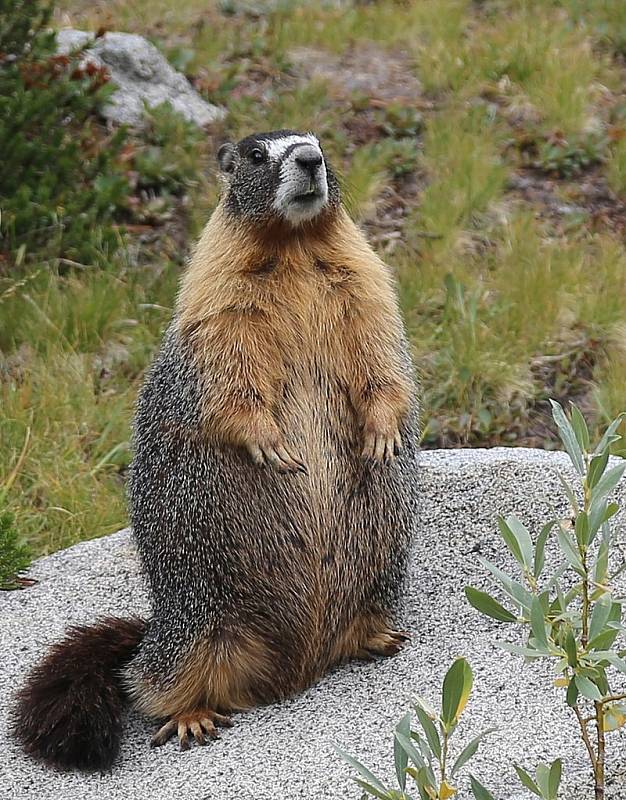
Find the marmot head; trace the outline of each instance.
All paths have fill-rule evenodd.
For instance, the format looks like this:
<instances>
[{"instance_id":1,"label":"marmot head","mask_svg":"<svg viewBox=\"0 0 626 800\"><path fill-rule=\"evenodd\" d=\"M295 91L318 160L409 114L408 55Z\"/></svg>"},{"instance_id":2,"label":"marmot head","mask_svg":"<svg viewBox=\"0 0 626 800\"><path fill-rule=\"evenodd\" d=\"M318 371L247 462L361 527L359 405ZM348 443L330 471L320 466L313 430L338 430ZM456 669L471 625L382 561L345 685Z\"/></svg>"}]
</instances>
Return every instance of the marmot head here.
<instances>
[{"instance_id":1,"label":"marmot head","mask_svg":"<svg viewBox=\"0 0 626 800\"><path fill-rule=\"evenodd\" d=\"M340 199L338 183L323 153L318 139L311 133L302 133L288 130L254 134L243 139L238 144L226 143L218 150L218 163L227 185L225 207L233 214L258 223L278 218L296 227L313 220L324 212L338 206Z\"/></svg>"}]
</instances>

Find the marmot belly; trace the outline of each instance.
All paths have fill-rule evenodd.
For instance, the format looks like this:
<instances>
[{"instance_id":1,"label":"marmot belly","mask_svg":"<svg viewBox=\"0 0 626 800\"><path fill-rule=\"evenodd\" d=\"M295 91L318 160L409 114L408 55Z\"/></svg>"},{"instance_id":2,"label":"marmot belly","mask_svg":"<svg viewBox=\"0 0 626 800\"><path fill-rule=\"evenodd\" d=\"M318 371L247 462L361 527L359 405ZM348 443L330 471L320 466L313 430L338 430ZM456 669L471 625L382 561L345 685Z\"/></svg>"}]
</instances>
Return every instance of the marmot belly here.
<instances>
[{"instance_id":1,"label":"marmot belly","mask_svg":"<svg viewBox=\"0 0 626 800\"><path fill-rule=\"evenodd\" d=\"M363 462L360 453L360 433L345 388L315 360L295 366L284 387L282 402L275 412L277 420L308 467L307 474L284 474L252 464L245 450L214 445L201 437L186 435L186 426L172 424L167 403L179 383L184 352L167 344L161 357L175 362L157 364L158 385L146 387L136 426L149 425L150 431L139 431L131 496L136 537L152 588L155 613L133 672L139 671L160 692L167 688L158 677L179 688L181 684L179 655L194 641L194 652L184 662L229 657L243 641L246 652L255 651L254 685L241 695L241 706L248 695L266 701L289 695L320 677L330 664L354 654L363 625L380 610L390 611L401 585L412 522L410 518L416 429L403 430L404 450L391 465ZM172 608L172 597L179 597L176 610ZM194 385L185 373L184 386ZM167 607L160 605L161 597L168 598ZM199 398L190 397L190 409Z\"/></svg>"}]
</instances>

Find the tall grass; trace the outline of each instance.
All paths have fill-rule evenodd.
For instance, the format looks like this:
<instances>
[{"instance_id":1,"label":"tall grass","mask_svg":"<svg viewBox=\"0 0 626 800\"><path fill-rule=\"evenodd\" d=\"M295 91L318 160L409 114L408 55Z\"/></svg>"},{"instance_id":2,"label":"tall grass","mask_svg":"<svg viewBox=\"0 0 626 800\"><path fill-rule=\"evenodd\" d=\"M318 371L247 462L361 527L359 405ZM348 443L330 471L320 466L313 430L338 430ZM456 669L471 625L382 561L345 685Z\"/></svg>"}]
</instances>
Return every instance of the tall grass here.
<instances>
[{"instance_id":1,"label":"tall grass","mask_svg":"<svg viewBox=\"0 0 626 800\"><path fill-rule=\"evenodd\" d=\"M30 282L0 298L0 476L10 474L28 432L29 446L8 499L8 508L16 513L18 528L39 554L114 530L125 524L124 471L129 462L129 425L138 384L169 317L178 271L173 265L162 274L122 275L98 270L82 276L64 277L43 271Z\"/></svg>"}]
</instances>

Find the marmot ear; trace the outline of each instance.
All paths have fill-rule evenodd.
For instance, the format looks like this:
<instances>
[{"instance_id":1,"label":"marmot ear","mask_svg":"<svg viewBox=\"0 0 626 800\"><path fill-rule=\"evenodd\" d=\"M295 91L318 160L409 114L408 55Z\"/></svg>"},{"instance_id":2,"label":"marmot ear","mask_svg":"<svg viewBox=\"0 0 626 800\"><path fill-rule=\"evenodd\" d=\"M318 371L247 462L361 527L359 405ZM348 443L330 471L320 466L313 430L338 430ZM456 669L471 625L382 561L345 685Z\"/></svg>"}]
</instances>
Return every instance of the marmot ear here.
<instances>
[{"instance_id":1,"label":"marmot ear","mask_svg":"<svg viewBox=\"0 0 626 800\"><path fill-rule=\"evenodd\" d=\"M220 146L217 155L217 159L220 170L226 173L232 172L234 168L235 158L235 145L229 142L227 142Z\"/></svg>"}]
</instances>

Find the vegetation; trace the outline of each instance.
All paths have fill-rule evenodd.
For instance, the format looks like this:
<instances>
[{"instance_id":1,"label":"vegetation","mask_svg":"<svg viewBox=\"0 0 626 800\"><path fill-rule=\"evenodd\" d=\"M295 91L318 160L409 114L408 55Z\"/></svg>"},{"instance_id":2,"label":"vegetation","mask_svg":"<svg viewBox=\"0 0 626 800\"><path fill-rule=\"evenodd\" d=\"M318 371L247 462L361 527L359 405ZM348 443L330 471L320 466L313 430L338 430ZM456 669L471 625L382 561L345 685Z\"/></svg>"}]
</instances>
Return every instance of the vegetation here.
<instances>
[{"instance_id":1,"label":"vegetation","mask_svg":"<svg viewBox=\"0 0 626 800\"><path fill-rule=\"evenodd\" d=\"M596 800L603 800L605 793L605 735L626 725L626 693L610 688L616 674L626 673L626 652L617 640L624 631L622 603L615 580L626 570L626 564L613 536L610 521L620 508L608 498L624 475L626 461L609 467L609 452L623 415L612 422L596 446L591 445L588 428L578 408L574 405L570 422L559 403L553 402L553 415L563 444L569 455L580 483L576 488L561 476L563 488L569 500L571 518L548 521L535 540L517 517L499 518L499 526L503 540L519 566L521 580L506 574L485 559L480 559L507 598L506 607L489 594L471 587L465 588L468 601L482 613L503 623L517 623L527 628L528 640L523 646L499 641L503 649L523 656L527 661L550 659L558 676L556 686L564 688L564 699L574 714L591 764ZM563 563L552 575L544 575L544 552L550 536L555 529ZM538 768L536 781L521 768L515 767L522 783L539 797L555 797L557 791L545 793L546 767Z\"/></svg>"},{"instance_id":2,"label":"vegetation","mask_svg":"<svg viewBox=\"0 0 626 800\"><path fill-rule=\"evenodd\" d=\"M354 780L364 792L363 798L369 796L385 800L413 800L407 789L407 776L412 778L422 800L447 800L455 795L458 790L453 784L456 775L474 756L482 740L496 729L487 730L475 737L460 750L456 758L452 757L450 742L471 694L473 679L471 667L464 658L458 658L453 662L444 679L441 696L441 711L437 712L425 699L416 696L413 707L422 732L411 729L412 714L408 712L397 725L394 734L394 755L396 778L400 790L390 789L366 767L353 757L336 747L338 752L360 775ZM471 774L469 784L476 800L493 800L492 794Z\"/></svg>"},{"instance_id":3,"label":"vegetation","mask_svg":"<svg viewBox=\"0 0 626 800\"><path fill-rule=\"evenodd\" d=\"M38 0L0 0L0 142L15 149L0 180L2 213L0 255L0 476L10 474L29 428L31 444L6 501L20 532L38 555L125 525L124 487L132 406L141 377L169 318L180 269L192 241L218 196L210 164L218 141L273 127L315 128L341 174L348 205L399 277L401 299L423 384L424 446L518 444L557 447L547 398L580 403L595 434L626 405L626 260L622 240L626 220L623 143L625 130L623 5L619 0L585 3L575 0L440 0L430 3L399 3L387 0L339 9L330 4L277 3L252 15L241 4L193 0L95 4L77 0L58 0L54 15ZM155 110L146 131L108 131L94 112L110 90L105 74L76 74L76 62L55 59L47 20L96 31L106 27L146 34L184 71L204 98L228 106L226 125L198 132L166 109ZM380 75L380 64L390 62L398 70L382 89L369 92L349 82L354 73ZM309 77L307 60L313 50L335 60L331 75ZM15 11L29 15L30 25L7 25ZM28 137L12 137L18 112ZM409 98L397 99L398 88L413 87Z\"/></svg>"},{"instance_id":4,"label":"vegetation","mask_svg":"<svg viewBox=\"0 0 626 800\"><path fill-rule=\"evenodd\" d=\"M25 541L18 533L15 526L15 516L10 512L6 510L6 497L19 471L19 467L26 454L31 432L27 431L26 438L20 455L16 464L3 485L0 485L0 589L13 589L22 585L24 580L19 575L30 565L31 555L30 550Z\"/></svg>"},{"instance_id":5,"label":"vegetation","mask_svg":"<svg viewBox=\"0 0 626 800\"><path fill-rule=\"evenodd\" d=\"M579 408L572 406L571 422L557 402L552 401L553 416L563 447L569 455L581 485L575 487L559 476L570 505L571 518L548 520L535 539L516 516L500 517L498 522L503 541L520 569L521 578L511 576L481 556L480 560L506 598L506 606L487 592L469 586L464 590L470 604L486 616L504 624L517 624L526 627L527 639L525 645L497 642L504 651L523 656L527 662L547 658L553 662L556 686L564 689L564 700L572 710L589 757L596 800L605 800L606 734L626 725L626 692L610 687L617 673L626 673L626 651L618 640L626 631L616 579L626 570L626 562L611 529L611 520L620 509L609 497L626 471L626 462L610 465L610 449L620 437L616 432L624 416L615 418L594 448L588 428ZM416 697L414 709L422 731L411 730L411 713L406 714L395 728L394 756L398 790L391 789L358 760L338 749L339 754L360 774L355 780L364 792L363 799L369 796L387 800L414 800L407 786L407 775L413 778L421 800L447 800L458 793L455 777L476 752L482 739L496 729L487 730L468 742L453 763L449 745L471 692L473 679L470 666L463 657L455 661L444 678L440 713L424 700ZM557 800L564 765L558 757L550 764L538 764L534 775L518 764L513 765L519 781L526 789L543 800ZM546 552L551 534L556 530L560 564L552 574L545 576ZM492 793L470 774L470 787L476 800L494 800Z\"/></svg>"},{"instance_id":6,"label":"vegetation","mask_svg":"<svg viewBox=\"0 0 626 800\"><path fill-rule=\"evenodd\" d=\"M2 217L0 221L0 265L8 260L19 266L33 253L36 258L55 256L64 262L104 266L122 241L112 224L116 211L123 207L127 186L116 162L124 139L124 130L101 137L94 137L95 113L113 89L104 70L93 65L81 66L79 53L69 56L55 54L55 36L47 31L52 8L36 0L0 0L0 149L3 155L0 170Z\"/></svg>"}]
</instances>

